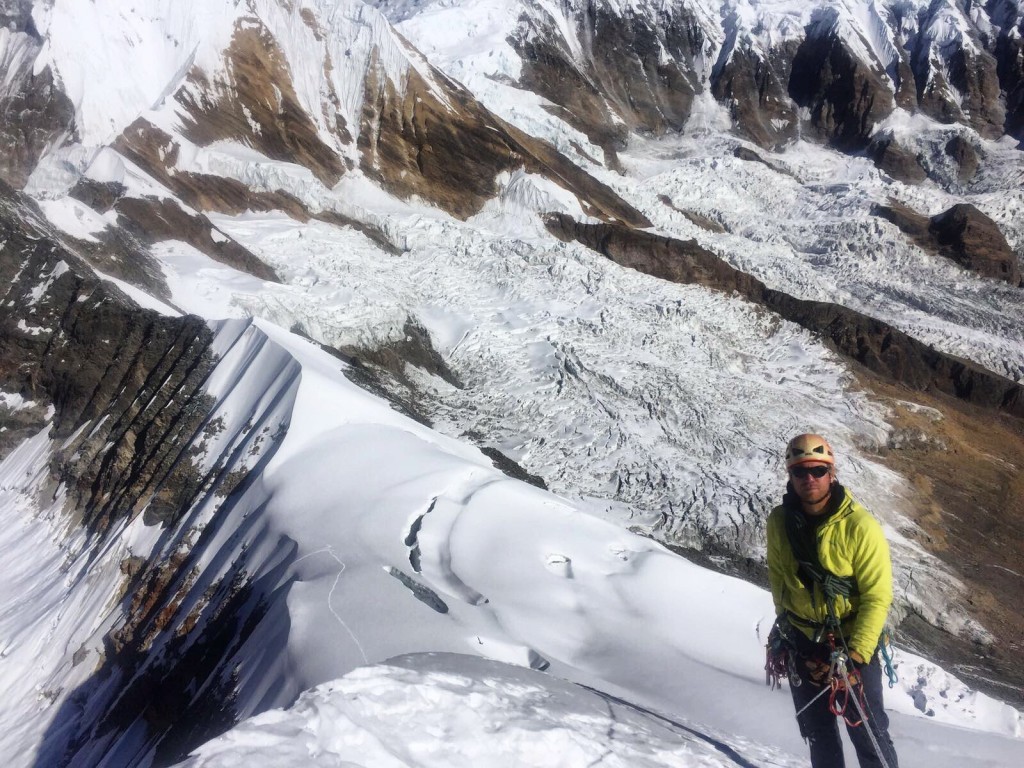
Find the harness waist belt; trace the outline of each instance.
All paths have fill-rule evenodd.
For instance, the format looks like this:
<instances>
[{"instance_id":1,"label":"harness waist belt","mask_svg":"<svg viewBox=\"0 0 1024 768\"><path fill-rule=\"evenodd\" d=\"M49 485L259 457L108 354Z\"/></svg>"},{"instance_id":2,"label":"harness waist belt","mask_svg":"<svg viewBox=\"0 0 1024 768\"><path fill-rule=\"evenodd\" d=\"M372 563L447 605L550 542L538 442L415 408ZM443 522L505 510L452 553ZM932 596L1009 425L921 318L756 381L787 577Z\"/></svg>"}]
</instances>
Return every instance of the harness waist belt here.
<instances>
[{"instance_id":1,"label":"harness waist belt","mask_svg":"<svg viewBox=\"0 0 1024 768\"><path fill-rule=\"evenodd\" d=\"M786 615L791 623L810 629L820 630L828 628L831 624L830 620L819 622L813 621L797 615L791 611L787 610ZM852 613L843 617L839 622L840 627L846 626L856 618L856 613Z\"/></svg>"}]
</instances>

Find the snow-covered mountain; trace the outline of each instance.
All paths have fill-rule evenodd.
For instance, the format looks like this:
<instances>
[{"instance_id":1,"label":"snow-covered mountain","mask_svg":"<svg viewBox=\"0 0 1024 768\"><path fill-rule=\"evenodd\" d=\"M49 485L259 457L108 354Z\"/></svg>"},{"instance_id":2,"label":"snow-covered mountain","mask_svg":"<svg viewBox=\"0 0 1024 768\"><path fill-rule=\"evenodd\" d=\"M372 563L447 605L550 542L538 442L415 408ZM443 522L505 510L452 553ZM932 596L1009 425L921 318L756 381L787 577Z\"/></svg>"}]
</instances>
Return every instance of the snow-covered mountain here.
<instances>
[{"instance_id":1,"label":"snow-covered mountain","mask_svg":"<svg viewBox=\"0 0 1024 768\"><path fill-rule=\"evenodd\" d=\"M837 445L843 481L884 521L896 557L901 682L888 699L910 765L1015 765L1021 752L1019 712L1024 669L1014 651L1024 620L1015 604L1024 542L1024 361L1021 6L1017 3L744 0L332 1L9 0L0 4L0 458L3 659L0 751L16 765L169 765L250 715L266 714L197 752L193 765L312 759L382 765L538 765L585 765L605 754L624 765L798 765L802 752L787 698L761 689L761 645L772 607L763 589L720 572L763 581L763 523L784 482L779 453L792 433L820 429ZM736 715L737 702L755 703L757 722ZM529 734L540 732L551 748L541 755Z\"/></svg>"}]
</instances>

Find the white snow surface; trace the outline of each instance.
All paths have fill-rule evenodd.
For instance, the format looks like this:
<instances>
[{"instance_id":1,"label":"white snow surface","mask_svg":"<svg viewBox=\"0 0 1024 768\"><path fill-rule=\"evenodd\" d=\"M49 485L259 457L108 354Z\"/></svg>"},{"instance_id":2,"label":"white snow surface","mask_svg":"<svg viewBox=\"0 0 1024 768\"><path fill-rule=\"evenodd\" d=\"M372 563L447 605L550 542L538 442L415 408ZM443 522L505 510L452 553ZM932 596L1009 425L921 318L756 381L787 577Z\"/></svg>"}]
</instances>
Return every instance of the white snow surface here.
<instances>
[{"instance_id":1,"label":"white snow surface","mask_svg":"<svg viewBox=\"0 0 1024 768\"><path fill-rule=\"evenodd\" d=\"M210 455L230 455L265 464L259 478L218 519L217 533L197 551L202 568L197 594L243 552L253 578L277 572L288 617L284 634L277 615L255 634L239 663L237 710L243 715L290 703L300 691L311 690L289 711L267 712L197 752L190 764L224 766L252 762L279 765L586 765L605 752L618 765L731 765L722 747L757 765L803 765L789 697L763 687L762 644L774 615L770 596L759 587L697 567L642 536L590 514L588 507L503 476L475 449L415 423L349 382L334 357L269 324L232 321L220 325L216 345L222 360L208 387L223 428L209 447ZM121 560L167 546L169 539L136 518L94 559L74 556L86 542L62 536L61 492L43 510L36 506L52 446L45 429L0 464L0 547L9 571L0 590L0 628L5 636L0 752L26 765L45 727L102 652L102 634L118 616L101 608L116 604ZM1010 766L1022 748L1020 713L962 685L921 658L897 651L902 684L886 693L895 735L909 766L985 765ZM181 524L184 530L207 524L219 503L212 498ZM256 435L280 435L271 454ZM607 693L593 694L570 683L584 684Z\"/></svg>"},{"instance_id":2,"label":"white snow surface","mask_svg":"<svg viewBox=\"0 0 1024 768\"><path fill-rule=\"evenodd\" d=\"M416 68L430 86L434 81L428 62L404 43L376 10L359 0L256 0L242 5L231 0L139 0L128 6L114 0L57 0L51 3L36 2L32 16L45 44L35 60L36 73L48 65L76 108L76 128L80 145L94 152L111 142L138 117L145 116L162 128L180 129L180 108L172 98L178 88L199 89L187 76L194 68L215 84L231 86L231 63L223 56L237 30L259 24L271 29L284 57L300 102L321 130L321 137L343 155L346 151L330 129L337 113L352 128L358 127L364 75L372 64L401 89L409 69ZM330 92L341 101L328 115L321 105ZM0 37L0 51L11 58L19 49ZM68 162L68 151L57 150L53 158Z\"/></svg>"},{"instance_id":3,"label":"white snow surface","mask_svg":"<svg viewBox=\"0 0 1024 768\"><path fill-rule=\"evenodd\" d=\"M219 174L263 191L287 190L316 211L336 211L380 230L399 256L354 230L267 212L211 217L216 228L265 260L285 281L280 286L237 272L174 240L154 246L175 306L131 296L168 314L194 311L213 323L222 360L208 388L226 428L207 443L204 467L227 455L262 470L202 554L211 581L241 553L256 576L285 567L281 626L264 628L246 649L237 707L255 718L197 752L190 765L588 765L734 765L722 744L756 765L806 765L788 695L763 689L762 645L773 608L764 590L693 566L636 531L694 545L725 539L755 557L762 554L763 519L784 482L778 453L795 431L824 430L839 450L841 479L884 521L896 554L898 601L949 627L984 637L956 608L958 583L912 542L903 508L906 483L872 457L890 436L889 408L853 388L849 371L817 338L741 300L698 287L663 284L546 234L539 213L562 209L583 217L579 202L551 182L520 171L501 177L499 195L465 223L419 202L394 200L355 170L328 190L305 169L227 142L197 148L182 139L178 170ZM886 178L868 163L800 142L769 158L784 172L732 157L737 141L718 132L723 109L704 96L683 136L634 142L621 156L624 176L593 164L600 151L545 110L541 99L511 86L520 66L506 40L519 6L484 0L376 3L426 58L409 50L376 10L357 2L263 2L246 8L278 31L301 100L340 155L350 156L322 122L324 90L338 92L349 127L357 125L362 75L372 50L396 83L410 65L427 74L427 60L461 82L498 115L561 149L646 214L660 233L693 239L775 288L876 314L918 338L1019 381L1024 379L1024 311L1018 290L971 275L910 245L869 207L892 197L930 215L960 199L933 186L909 187ZM0 585L0 755L27 766L55 713L99 661L103 634L117 623L121 560L161 551L168 541L136 517L85 567L87 541L67 530L62 492L46 488L46 465L55 447L43 431L0 464L0 549L9 573ZM217 76L239 10L231 2L37 3L36 24L48 42L35 67L51 64L76 105L82 144L60 150L29 183L53 224L86 241L106 223L63 195L77 172L126 185L129 194L169 196L170 192L104 144L141 114L175 131L178 119L167 99L193 65ZM1023 758L1020 713L969 688L929 662L897 649L902 682L886 694L902 766L1018 766ZM462 386L409 366L434 430L415 423L347 381L337 360L280 329L293 327L331 347L372 348L404 339L409 319L422 326ZM701 15L763 35L797 35L826 4L864 33L894 2L801 3L796 0L738 0L723 7L687 2ZM1000 223L1016 248L1024 247L1023 164L1016 149L986 141L992 160L970 200ZM507 479L467 439L467 435L544 477L553 494ZM216 514L213 500L193 512L174 535L201 529ZM701 229L661 200L721 222L725 234ZM882 36L862 35L882 66L889 54ZM575 686L576 682L613 693L661 717ZM638 13L675 3L618 2ZM0 48L11 61L16 41L0 29ZM900 114L886 128L913 132L916 126ZM566 4L538 3L553 15Z\"/></svg>"}]
</instances>

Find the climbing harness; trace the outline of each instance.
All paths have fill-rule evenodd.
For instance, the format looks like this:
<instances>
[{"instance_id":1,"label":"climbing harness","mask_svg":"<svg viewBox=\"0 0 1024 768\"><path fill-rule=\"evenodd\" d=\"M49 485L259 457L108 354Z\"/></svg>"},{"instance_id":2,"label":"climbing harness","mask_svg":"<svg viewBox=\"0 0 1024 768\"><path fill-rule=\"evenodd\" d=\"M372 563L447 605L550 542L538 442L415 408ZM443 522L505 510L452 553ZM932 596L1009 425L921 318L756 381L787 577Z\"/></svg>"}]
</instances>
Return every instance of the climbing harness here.
<instances>
[{"instance_id":1,"label":"climbing harness","mask_svg":"<svg viewBox=\"0 0 1024 768\"><path fill-rule=\"evenodd\" d=\"M796 712L797 719L824 696L828 695L828 708L833 715L839 717L851 728L864 727L872 746L883 768L891 768L872 727L867 713L868 707L863 683L856 669L851 672L848 668L849 659L846 642L843 636L830 601L830 618L835 627L835 631L829 631L825 637L830 652L828 676L824 682L821 691ZM786 617L782 616L772 628L766 646L766 683L771 689L780 688L783 675L788 675L792 687L798 687L802 681L795 668L797 653L790 643L787 633L791 628ZM892 669L889 650L890 638L887 630L879 647L892 686L896 674ZM851 702L856 713L849 711ZM839 643L835 642L837 631L839 635Z\"/></svg>"},{"instance_id":2,"label":"climbing harness","mask_svg":"<svg viewBox=\"0 0 1024 768\"><path fill-rule=\"evenodd\" d=\"M871 726L867 711L868 707L865 699L864 686L855 670L852 675L848 669L848 656L843 650L836 650L835 637L830 634L828 638L832 650L830 672L827 684L823 686L821 691L796 712L797 719L823 696L829 695L829 709L833 715L842 717L849 727L864 727L874 750L883 768L891 767ZM854 720L847 712L851 701L860 719Z\"/></svg>"}]
</instances>

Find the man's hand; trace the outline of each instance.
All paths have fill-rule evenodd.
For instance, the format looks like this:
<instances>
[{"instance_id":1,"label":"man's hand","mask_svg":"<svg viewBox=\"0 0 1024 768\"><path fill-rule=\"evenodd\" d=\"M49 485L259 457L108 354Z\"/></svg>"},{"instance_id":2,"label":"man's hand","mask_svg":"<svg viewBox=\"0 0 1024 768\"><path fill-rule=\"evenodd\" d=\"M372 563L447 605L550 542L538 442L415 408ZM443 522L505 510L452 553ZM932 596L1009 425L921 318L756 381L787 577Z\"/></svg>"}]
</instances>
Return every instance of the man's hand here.
<instances>
[{"instance_id":1,"label":"man's hand","mask_svg":"<svg viewBox=\"0 0 1024 768\"><path fill-rule=\"evenodd\" d=\"M831 674L832 667L828 662L813 658L809 658L804 660L804 665L806 669L806 676L812 683L819 686L824 685Z\"/></svg>"}]
</instances>

